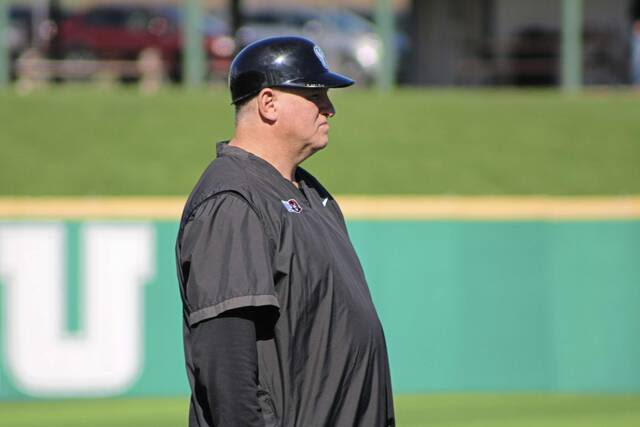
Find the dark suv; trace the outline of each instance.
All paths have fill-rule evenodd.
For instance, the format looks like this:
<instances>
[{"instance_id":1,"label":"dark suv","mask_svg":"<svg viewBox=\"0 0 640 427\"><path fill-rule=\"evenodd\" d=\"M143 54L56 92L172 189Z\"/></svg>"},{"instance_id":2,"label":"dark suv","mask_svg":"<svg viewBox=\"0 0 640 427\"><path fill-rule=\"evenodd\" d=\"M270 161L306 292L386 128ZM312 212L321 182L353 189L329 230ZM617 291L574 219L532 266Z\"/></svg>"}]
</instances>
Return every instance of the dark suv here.
<instances>
[{"instance_id":1,"label":"dark suv","mask_svg":"<svg viewBox=\"0 0 640 427\"><path fill-rule=\"evenodd\" d=\"M116 5L112 6L98 6L67 16L60 26L58 37L59 48L64 58L71 59L98 59L135 60L144 49L151 47L156 48L161 54L167 74L174 80L179 80L181 76L182 41L181 20L181 11L176 7L158 7L139 5ZM200 29L203 36L203 46L207 56L207 71L211 77L225 75L236 46L232 39L226 35L226 29L223 23L210 16L203 18Z\"/></svg>"}]
</instances>

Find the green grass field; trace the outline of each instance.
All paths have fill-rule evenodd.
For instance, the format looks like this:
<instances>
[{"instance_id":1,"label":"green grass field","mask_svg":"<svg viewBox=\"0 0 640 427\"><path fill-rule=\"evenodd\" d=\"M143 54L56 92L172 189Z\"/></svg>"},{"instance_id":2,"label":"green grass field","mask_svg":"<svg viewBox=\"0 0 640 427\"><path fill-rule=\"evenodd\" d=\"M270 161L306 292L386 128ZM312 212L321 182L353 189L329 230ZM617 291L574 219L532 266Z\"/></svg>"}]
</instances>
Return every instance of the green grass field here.
<instances>
[{"instance_id":1,"label":"green grass field","mask_svg":"<svg viewBox=\"0 0 640 427\"><path fill-rule=\"evenodd\" d=\"M640 425L640 396L521 395L455 395L401 396L396 399L396 414L399 427L634 427ZM29 403L0 403L0 427L172 427L186 425L187 399L161 399L99 400Z\"/></svg>"},{"instance_id":2,"label":"green grass field","mask_svg":"<svg viewBox=\"0 0 640 427\"><path fill-rule=\"evenodd\" d=\"M590 92L571 98L557 92L432 90L404 89L386 95L354 89L332 92L338 114L332 121L330 147L305 165L335 194L537 194L640 194L640 96L629 92L604 91ZM47 89L23 97L11 92L0 93L0 195L186 195L202 170L214 155L214 142L231 136L233 115L226 91L222 87L193 92L169 88L153 96L142 96L133 88L69 87Z\"/></svg>"}]
</instances>

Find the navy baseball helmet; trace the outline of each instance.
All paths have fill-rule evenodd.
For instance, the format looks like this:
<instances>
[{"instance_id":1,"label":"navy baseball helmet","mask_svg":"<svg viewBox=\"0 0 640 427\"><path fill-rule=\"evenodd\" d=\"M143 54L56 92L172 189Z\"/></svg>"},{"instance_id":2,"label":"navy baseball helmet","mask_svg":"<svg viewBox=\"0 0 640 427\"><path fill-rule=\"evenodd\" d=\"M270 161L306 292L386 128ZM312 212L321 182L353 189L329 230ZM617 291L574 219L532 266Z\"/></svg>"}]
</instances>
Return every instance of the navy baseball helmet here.
<instances>
[{"instance_id":1,"label":"navy baseball helmet","mask_svg":"<svg viewBox=\"0 0 640 427\"><path fill-rule=\"evenodd\" d=\"M233 104L240 102L258 94L263 89L268 87L313 88L338 88L350 86L354 83L352 79L330 71L322 50L312 41L306 38L297 36L283 36L266 38L252 43L241 50L234 59L230 67L229 84Z\"/></svg>"}]
</instances>

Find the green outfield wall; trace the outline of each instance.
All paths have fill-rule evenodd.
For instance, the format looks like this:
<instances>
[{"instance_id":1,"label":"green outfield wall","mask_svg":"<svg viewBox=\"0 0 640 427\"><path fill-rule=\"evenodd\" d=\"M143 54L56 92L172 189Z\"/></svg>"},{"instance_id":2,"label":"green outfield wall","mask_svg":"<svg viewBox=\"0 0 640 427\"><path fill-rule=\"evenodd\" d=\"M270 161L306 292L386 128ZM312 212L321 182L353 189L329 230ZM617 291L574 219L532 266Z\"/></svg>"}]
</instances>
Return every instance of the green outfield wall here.
<instances>
[{"instance_id":1,"label":"green outfield wall","mask_svg":"<svg viewBox=\"0 0 640 427\"><path fill-rule=\"evenodd\" d=\"M395 392L477 391L640 392L640 219L580 221L445 221L441 220L397 221L350 220L350 233L363 264L387 337ZM102 396L180 395L188 392L182 358L181 317L174 262L175 221L16 221L0 220L0 399Z\"/></svg>"}]
</instances>

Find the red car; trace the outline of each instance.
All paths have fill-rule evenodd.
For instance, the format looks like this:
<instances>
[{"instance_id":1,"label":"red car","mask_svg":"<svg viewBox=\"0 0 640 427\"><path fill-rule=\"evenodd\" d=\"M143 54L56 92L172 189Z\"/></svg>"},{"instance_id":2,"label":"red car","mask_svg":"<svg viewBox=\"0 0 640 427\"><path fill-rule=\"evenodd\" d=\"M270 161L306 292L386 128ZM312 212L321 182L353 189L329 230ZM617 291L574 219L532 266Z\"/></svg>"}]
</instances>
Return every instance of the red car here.
<instances>
[{"instance_id":1,"label":"red car","mask_svg":"<svg viewBox=\"0 0 640 427\"><path fill-rule=\"evenodd\" d=\"M119 5L115 6L97 6L78 13L67 15L60 25L58 36L59 47L65 59L94 59L135 60L143 50L150 47L157 48L161 54L167 74L175 81L181 79L181 67L182 50L181 11L176 7L158 7L138 5ZM207 72L209 76L225 76L235 49L235 44L232 38L226 35L227 30L223 22L217 20L211 16L203 17L201 28L203 36L203 48L206 52L207 64Z\"/></svg>"}]
</instances>

